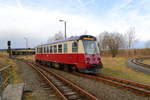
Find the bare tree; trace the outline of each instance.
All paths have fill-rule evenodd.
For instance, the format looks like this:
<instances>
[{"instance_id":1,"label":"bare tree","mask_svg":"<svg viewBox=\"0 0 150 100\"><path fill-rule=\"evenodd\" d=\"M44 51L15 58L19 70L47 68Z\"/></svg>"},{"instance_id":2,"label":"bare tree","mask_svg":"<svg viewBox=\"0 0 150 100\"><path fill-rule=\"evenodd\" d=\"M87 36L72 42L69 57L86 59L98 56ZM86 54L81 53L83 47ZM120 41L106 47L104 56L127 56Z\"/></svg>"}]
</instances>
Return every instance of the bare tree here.
<instances>
[{"instance_id":1,"label":"bare tree","mask_svg":"<svg viewBox=\"0 0 150 100\"><path fill-rule=\"evenodd\" d=\"M104 32L99 35L99 40L100 48L102 48L104 50L108 49L108 51L109 49L112 55L112 57L115 57L118 53L118 51L119 49L124 47L124 42L125 44L123 35L117 32L111 32L113 33L106 32Z\"/></svg>"},{"instance_id":2,"label":"bare tree","mask_svg":"<svg viewBox=\"0 0 150 100\"><path fill-rule=\"evenodd\" d=\"M65 38L64 37L61 31L59 31L59 32L54 34L54 36L50 37L48 40L48 42L56 40L60 40Z\"/></svg>"},{"instance_id":3,"label":"bare tree","mask_svg":"<svg viewBox=\"0 0 150 100\"><path fill-rule=\"evenodd\" d=\"M108 49L106 44L105 44L104 40L108 35L109 33L107 31L103 31L105 32L100 33L98 37L98 41L99 47L101 51L104 50Z\"/></svg>"},{"instance_id":4,"label":"bare tree","mask_svg":"<svg viewBox=\"0 0 150 100\"><path fill-rule=\"evenodd\" d=\"M133 46L137 40L136 38L135 29L134 27L130 27L125 35L126 37L126 41L127 49L129 49L128 55L129 54L130 56L130 49L134 47Z\"/></svg>"}]
</instances>

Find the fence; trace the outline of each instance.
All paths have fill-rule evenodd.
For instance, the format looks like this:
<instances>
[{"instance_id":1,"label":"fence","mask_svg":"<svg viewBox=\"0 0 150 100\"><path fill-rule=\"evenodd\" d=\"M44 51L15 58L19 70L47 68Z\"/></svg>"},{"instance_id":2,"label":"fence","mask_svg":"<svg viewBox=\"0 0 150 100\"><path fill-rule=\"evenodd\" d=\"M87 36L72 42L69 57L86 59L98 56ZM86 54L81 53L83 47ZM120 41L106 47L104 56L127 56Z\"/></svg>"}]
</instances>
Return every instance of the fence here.
<instances>
[{"instance_id":1,"label":"fence","mask_svg":"<svg viewBox=\"0 0 150 100\"><path fill-rule=\"evenodd\" d=\"M0 69L0 98L1 96L3 91L6 86L10 83L11 83L12 77L12 71L11 73L12 70L12 66L10 65L7 66Z\"/></svg>"}]
</instances>

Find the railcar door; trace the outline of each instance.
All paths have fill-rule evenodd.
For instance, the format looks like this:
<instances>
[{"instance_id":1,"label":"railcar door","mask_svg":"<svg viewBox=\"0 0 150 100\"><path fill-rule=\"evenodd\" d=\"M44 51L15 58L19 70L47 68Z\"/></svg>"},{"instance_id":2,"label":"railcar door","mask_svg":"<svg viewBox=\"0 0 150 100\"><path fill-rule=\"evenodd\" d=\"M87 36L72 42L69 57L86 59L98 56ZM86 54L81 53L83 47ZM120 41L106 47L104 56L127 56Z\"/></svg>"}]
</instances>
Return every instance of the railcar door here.
<instances>
[{"instance_id":1,"label":"railcar door","mask_svg":"<svg viewBox=\"0 0 150 100\"><path fill-rule=\"evenodd\" d=\"M72 44L72 62L73 64L77 64L78 62L78 41L73 41Z\"/></svg>"}]
</instances>

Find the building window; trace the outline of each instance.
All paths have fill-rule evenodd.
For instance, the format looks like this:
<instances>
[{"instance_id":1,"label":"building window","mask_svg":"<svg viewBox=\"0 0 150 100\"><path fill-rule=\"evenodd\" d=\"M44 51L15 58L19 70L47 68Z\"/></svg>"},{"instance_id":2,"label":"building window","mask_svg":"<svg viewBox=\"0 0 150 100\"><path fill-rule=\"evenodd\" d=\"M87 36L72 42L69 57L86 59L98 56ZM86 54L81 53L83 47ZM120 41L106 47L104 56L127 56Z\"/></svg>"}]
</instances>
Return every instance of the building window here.
<instances>
[{"instance_id":1,"label":"building window","mask_svg":"<svg viewBox=\"0 0 150 100\"><path fill-rule=\"evenodd\" d=\"M78 51L78 46L77 42L73 42L72 45L72 51L73 53L77 53Z\"/></svg>"},{"instance_id":2,"label":"building window","mask_svg":"<svg viewBox=\"0 0 150 100\"><path fill-rule=\"evenodd\" d=\"M50 53L53 53L53 46L50 46Z\"/></svg>"},{"instance_id":3,"label":"building window","mask_svg":"<svg viewBox=\"0 0 150 100\"><path fill-rule=\"evenodd\" d=\"M59 44L58 47L58 53L62 53L62 44Z\"/></svg>"},{"instance_id":4,"label":"building window","mask_svg":"<svg viewBox=\"0 0 150 100\"><path fill-rule=\"evenodd\" d=\"M54 45L54 53L57 53L57 45Z\"/></svg>"},{"instance_id":5,"label":"building window","mask_svg":"<svg viewBox=\"0 0 150 100\"><path fill-rule=\"evenodd\" d=\"M64 46L64 53L67 53L67 43L65 43Z\"/></svg>"}]
</instances>

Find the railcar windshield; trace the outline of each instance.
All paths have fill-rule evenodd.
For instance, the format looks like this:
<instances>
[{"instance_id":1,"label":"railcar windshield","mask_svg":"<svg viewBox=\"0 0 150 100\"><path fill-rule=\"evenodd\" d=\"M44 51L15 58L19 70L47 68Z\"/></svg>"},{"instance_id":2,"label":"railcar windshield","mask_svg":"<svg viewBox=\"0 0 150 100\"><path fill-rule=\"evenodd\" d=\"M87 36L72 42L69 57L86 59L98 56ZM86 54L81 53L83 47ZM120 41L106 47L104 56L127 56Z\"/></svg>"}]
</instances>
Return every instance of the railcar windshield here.
<instances>
[{"instance_id":1,"label":"railcar windshield","mask_svg":"<svg viewBox=\"0 0 150 100\"><path fill-rule=\"evenodd\" d=\"M92 40L83 40L84 49L86 54L99 54L98 45L97 47L96 41Z\"/></svg>"}]
</instances>

